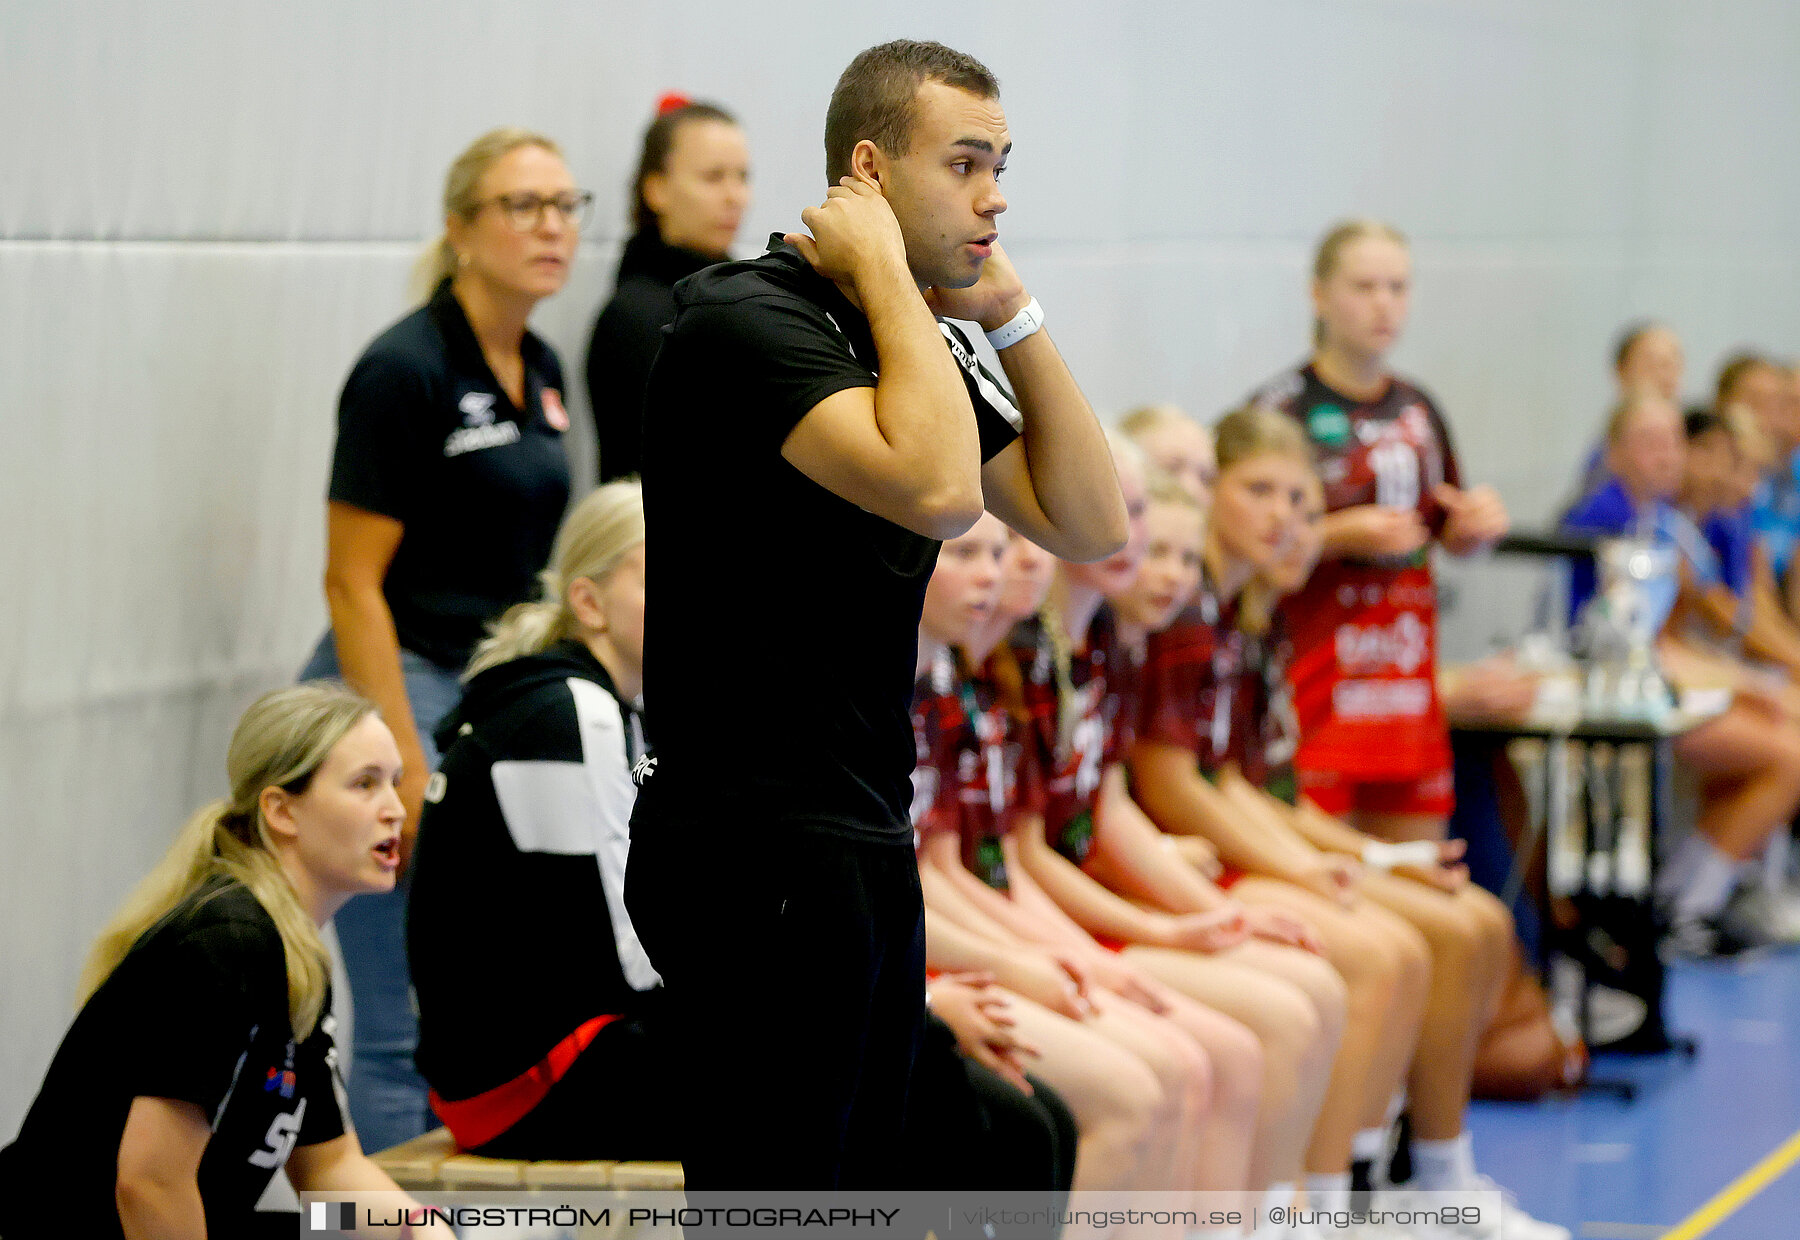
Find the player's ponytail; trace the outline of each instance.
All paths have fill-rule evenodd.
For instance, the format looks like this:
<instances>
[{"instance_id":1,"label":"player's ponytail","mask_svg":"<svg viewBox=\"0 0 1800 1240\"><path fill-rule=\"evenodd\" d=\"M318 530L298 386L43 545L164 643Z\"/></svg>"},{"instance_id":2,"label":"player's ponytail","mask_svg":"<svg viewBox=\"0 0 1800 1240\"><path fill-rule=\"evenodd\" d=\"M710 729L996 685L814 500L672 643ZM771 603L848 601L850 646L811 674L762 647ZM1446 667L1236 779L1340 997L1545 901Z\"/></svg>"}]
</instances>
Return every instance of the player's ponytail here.
<instances>
[{"instance_id":1,"label":"player's ponytail","mask_svg":"<svg viewBox=\"0 0 1800 1240\"><path fill-rule=\"evenodd\" d=\"M569 513L558 532L549 565L539 574L540 598L514 606L489 627L489 636L479 644L462 678L465 682L491 667L544 651L557 642L579 636L580 624L568 602L569 587L578 579L602 582L626 554L645 540L641 485L635 480L622 480L597 488Z\"/></svg>"},{"instance_id":2,"label":"player's ponytail","mask_svg":"<svg viewBox=\"0 0 1800 1240\"><path fill-rule=\"evenodd\" d=\"M276 926L284 950L290 1023L296 1040L309 1037L321 1015L329 981L329 961L318 931L275 852L261 808L261 793L272 785L300 795L340 739L375 709L370 702L342 686L327 682L312 682L266 693L247 709L234 730L226 758L231 794L199 810L185 823L168 852L131 894L102 931L91 950L79 986L83 1002L105 982L139 939L168 913L216 877L236 879L258 899Z\"/></svg>"}]
</instances>

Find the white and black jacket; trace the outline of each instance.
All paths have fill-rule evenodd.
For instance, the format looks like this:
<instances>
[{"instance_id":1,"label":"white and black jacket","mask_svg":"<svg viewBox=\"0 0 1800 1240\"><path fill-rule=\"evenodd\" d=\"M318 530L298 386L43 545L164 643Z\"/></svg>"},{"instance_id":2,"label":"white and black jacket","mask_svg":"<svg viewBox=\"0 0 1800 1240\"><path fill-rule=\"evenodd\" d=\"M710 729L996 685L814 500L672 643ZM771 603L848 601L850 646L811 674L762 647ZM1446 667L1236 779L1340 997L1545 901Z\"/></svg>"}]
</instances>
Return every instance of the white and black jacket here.
<instances>
[{"instance_id":1,"label":"white and black jacket","mask_svg":"<svg viewBox=\"0 0 1800 1240\"><path fill-rule=\"evenodd\" d=\"M623 887L635 790L630 769L646 753L641 718L586 647L566 641L539 655L514 660L478 674L438 733L444 759L429 788L411 875L406 944L420 1013L419 1069L436 1093L449 1100L473 1097L523 1074L582 1023L598 1015L638 1016L656 1004L661 985L624 910Z\"/></svg>"}]
</instances>

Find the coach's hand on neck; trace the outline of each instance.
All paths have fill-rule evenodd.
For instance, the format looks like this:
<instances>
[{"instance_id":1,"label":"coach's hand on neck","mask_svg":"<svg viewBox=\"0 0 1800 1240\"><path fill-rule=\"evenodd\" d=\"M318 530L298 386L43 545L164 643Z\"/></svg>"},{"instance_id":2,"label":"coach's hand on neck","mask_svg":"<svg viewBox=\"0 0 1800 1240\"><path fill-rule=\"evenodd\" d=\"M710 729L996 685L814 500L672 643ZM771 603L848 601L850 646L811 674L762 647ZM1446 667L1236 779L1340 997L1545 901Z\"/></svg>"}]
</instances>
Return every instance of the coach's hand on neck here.
<instances>
[{"instance_id":1,"label":"coach's hand on neck","mask_svg":"<svg viewBox=\"0 0 1800 1240\"><path fill-rule=\"evenodd\" d=\"M817 273L835 282L852 302L863 308L872 287L890 288L896 280L915 286L907 264L905 242L898 221L876 182L865 176L847 176L829 190L823 204L802 210L802 221L811 233L789 233L783 239L796 248Z\"/></svg>"}]
</instances>

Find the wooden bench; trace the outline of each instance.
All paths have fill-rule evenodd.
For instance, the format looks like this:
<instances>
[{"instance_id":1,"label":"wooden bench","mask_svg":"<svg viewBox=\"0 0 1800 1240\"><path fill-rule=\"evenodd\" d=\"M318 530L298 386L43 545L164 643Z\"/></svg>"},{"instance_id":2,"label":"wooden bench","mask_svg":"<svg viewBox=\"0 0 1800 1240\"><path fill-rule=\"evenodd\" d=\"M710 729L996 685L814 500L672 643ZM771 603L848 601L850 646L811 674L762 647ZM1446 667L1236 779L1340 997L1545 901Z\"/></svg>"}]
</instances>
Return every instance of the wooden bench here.
<instances>
[{"instance_id":1,"label":"wooden bench","mask_svg":"<svg viewBox=\"0 0 1800 1240\"><path fill-rule=\"evenodd\" d=\"M631 1161L530 1161L490 1158L459 1152L447 1128L439 1128L369 1157L404 1189L422 1191L452 1191L501 1188L576 1190L626 1189L653 1190L681 1190L684 1185L683 1170L679 1162Z\"/></svg>"}]
</instances>

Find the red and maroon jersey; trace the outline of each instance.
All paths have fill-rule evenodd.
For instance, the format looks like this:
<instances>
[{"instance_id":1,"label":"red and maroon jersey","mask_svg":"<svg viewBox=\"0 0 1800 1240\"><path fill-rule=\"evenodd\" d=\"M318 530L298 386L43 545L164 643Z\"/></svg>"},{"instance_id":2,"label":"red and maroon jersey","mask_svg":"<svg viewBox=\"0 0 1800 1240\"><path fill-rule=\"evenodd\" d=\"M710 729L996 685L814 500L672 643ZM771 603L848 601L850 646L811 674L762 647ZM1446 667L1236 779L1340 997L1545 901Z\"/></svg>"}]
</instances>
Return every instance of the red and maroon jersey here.
<instances>
[{"instance_id":1,"label":"red and maroon jersey","mask_svg":"<svg viewBox=\"0 0 1800 1240\"><path fill-rule=\"evenodd\" d=\"M1138 736L1181 747L1196 755L1199 771L1211 780L1228 762L1234 764L1248 782L1291 804L1297 797L1294 757L1299 734L1288 673L1293 648L1283 620L1278 615L1264 634L1255 637L1239 629L1237 604L1220 601L1209 575L1204 575L1196 598L1169 628L1150 636L1143 674Z\"/></svg>"},{"instance_id":2,"label":"red and maroon jersey","mask_svg":"<svg viewBox=\"0 0 1800 1240\"><path fill-rule=\"evenodd\" d=\"M976 676L967 675L953 652L943 651L916 687L913 711L915 738L920 764L914 774L914 825L920 841L931 831L953 829L959 833L962 863L991 887L1006 892L1010 885L1000 841L1015 825L1018 815L1038 805L1032 731L1005 705L993 667L999 653Z\"/></svg>"},{"instance_id":3,"label":"red and maroon jersey","mask_svg":"<svg viewBox=\"0 0 1800 1240\"><path fill-rule=\"evenodd\" d=\"M1169 627L1148 637L1137 733L1146 739L1181 747L1194 754L1201 773L1212 779L1227 763L1234 763L1254 783L1258 752L1253 670L1248 660L1251 643L1237 627L1237 602L1221 600L1209 575L1205 574L1193 601Z\"/></svg>"},{"instance_id":4,"label":"red and maroon jersey","mask_svg":"<svg viewBox=\"0 0 1800 1240\"><path fill-rule=\"evenodd\" d=\"M1442 766L1448 750L1448 727L1436 689L1436 610L1435 585L1428 549L1407 558L1377 561L1325 560L1302 589L1283 604L1293 640L1292 684L1301 734L1298 766L1373 780L1404 778ZM1432 491L1439 483L1461 484L1446 425L1428 395L1397 377L1377 400L1358 402L1324 385L1310 364L1276 379L1255 393L1251 402L1285 411L1303 425L1317 452L1329 511L1371 503L1417 511L1434 531L1441 530L1444 514Z\"/></svg>"},{"instance_id":5,"label":"red and maroon jersey","mask_svg":"<svg viewBox=\"0 0 1800 1240\"><path fill-rule=\"evenodd\" d=\"M1250 713L1253 722L1255 743L1248 745L1242 768L1248 778L1276 798L1290 805L1298 803L1298 783L1295 762L1301 734L1296 711L1290 672L1294 648L1284 613L1276 611L1266 632L1251 639L1246 659L1251 669L1249 681L1254 700Z\"/></svg>"},{"instance_id":6,"label":"red and maroon jersey","mask_svg":"<svg viewBox=\"0 0 1800 1240\"><path fill-rule=\"evenodd\" d=\"M1020 717L1020 701L1010 705L1001 686L1000 662L1012 663L1011 648L1003 647L968 681L966 701L974 722L972 732L979 756L971 775L960 787L962 810L962 854L964 865L991 887L1005 892L1010 886L1001 841L1012 830L1021 814L1039 809L1043 801L1033 725Z\"/></svg>"},{"instance_id":7,"label":"red and maroon jersey","mask_svg":"<svg viewBox=\"0 0 1800 1240\"><path fill-rule=\"evenodd\" d=\"M947 653L942 653L925 675L917 679L910 712L915 746L915 765L911 776L912 796L909 813L916 848L934 831L960 831L960 802L955 790L959 755L969 748L970 727L954 679L954 666Z\"/></svg>"},{"instance_id":8,"label":"red and maroon jersey","mask_svg":"<svg viewBox=\"0 0 1800 1240\"><path fill-rule=\"evenodd\" d=\"M1124 648L1116 641L1110 610L1102 606L1092 622L1085 647L1069 653L1065 679L1059 672L1057 651L1041 621L1033 617L1016 628L1008 639L1024 675L1024 694L1034 724L1036 758L1042 772L1042 808L1047 839L1060 854L1079 866L1091 854L1095 810L1103 771L1122 757L1129 743L1136 712L1137 678Z\"/></svg>"}]
</instances>

